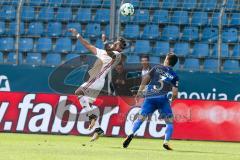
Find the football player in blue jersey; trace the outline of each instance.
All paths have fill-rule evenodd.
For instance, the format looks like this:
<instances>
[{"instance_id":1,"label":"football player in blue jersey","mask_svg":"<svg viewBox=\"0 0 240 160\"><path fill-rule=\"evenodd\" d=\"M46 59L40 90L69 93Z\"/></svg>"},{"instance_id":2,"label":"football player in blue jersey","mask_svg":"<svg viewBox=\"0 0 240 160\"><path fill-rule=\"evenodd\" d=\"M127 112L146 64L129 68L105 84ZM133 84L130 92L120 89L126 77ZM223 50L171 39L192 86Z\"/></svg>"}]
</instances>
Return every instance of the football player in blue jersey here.
<instances>
[{"instance_id":1,"label":"football player in blue jersey","mask_svg":"<svg viewBox=\"0 0 240 160\"><path fill-rule=\"evenodd\" d=\"M134 122L131 135L130 133L127 137L123 143L123 148L127 148L131 141L134 137L136 132L147 117L152 115L157 109L161 119L164 119L166 123L165 139L164 140L163 147L168 150L173 150L169 145L170 140L173 132L173 115L170 103L176 99L178 94L178 86L179 78L173 70L174 65L178 62L178 58L175 54L170 52L166 57L163 65L157 65L152 68L143 78L137 94L137 98L142 96L145 98L140 111L138 118ZM172 96L170 100L168 99L167 94L172 90Z\"/></svg>"}]
</instances>

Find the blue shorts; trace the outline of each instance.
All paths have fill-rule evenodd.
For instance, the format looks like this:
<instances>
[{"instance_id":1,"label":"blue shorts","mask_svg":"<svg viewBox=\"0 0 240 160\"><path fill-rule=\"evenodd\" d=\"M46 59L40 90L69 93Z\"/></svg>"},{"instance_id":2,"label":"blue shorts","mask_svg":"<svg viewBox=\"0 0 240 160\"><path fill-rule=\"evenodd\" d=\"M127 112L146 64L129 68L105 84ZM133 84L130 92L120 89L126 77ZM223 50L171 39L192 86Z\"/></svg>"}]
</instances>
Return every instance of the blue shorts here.
<instances>
[{"instance_id":1,"label":"blue shorts","mask_svg":"<svg viewBox=\"0 0 240 160\"><path fill-rule=\"evenodd\" d=\"M164 119L167 118L172 118L173 116L172 110L168 99L166 96L155 96L153 97L149 97L145 98L144 102L140 111L140 115L145 116L145 117L151 115L152 115L157 109L160 115L160 118Z\"/></svg>"}]
</instances>

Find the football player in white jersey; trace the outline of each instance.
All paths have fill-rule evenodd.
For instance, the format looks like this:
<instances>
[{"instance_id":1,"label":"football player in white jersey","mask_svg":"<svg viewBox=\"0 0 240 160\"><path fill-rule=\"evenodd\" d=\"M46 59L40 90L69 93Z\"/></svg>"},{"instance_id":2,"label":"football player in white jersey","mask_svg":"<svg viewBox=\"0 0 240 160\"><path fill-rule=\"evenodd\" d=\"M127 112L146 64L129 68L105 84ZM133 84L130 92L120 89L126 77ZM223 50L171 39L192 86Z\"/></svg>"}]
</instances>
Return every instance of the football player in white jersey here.
<instances>
[{"instance_id":1,"label":"football player in white jersey","mask_svg":"<svg viewBox=\"0 0 240 160\"><path fill-rule=\"evenodd\" d=\"M77 31L76 29L72 28L68 30L73 33L71 34L76 37L82 44L85 47L97 57L98 59L95 63L92 69L88 72L90 76L89 80L81 85L75 92L75 95L77 95L80 103L83 108L87 113L88 120L90 121L89 129L95 129L91 141L94 141L99 138L99 136L103 134L104 132L101 128L99 124L99 115L96 115L96 111L93 110L97 110L90 105L94 102L101 91L105 83L105 78L109 71L120 62L121 58L121 53L126 46L126 41L122 38L120 38L112 44L110 45L105 43L105 50L97 48L84 39ZM104 36L102 37L103 41L106 41L106 38Z\"/></svg>"}]
</instances>

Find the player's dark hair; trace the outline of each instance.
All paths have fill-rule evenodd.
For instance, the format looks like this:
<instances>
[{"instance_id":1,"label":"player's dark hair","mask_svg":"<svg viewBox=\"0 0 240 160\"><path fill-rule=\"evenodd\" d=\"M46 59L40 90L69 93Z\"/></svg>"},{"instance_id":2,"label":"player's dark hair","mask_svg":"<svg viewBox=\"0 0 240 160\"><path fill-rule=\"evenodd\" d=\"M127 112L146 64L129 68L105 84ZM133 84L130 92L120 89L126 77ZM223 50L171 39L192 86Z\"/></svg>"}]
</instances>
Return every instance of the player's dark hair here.
<instances>
[{"instance_id":1,"label":"player's dark hair","mask_svg":"<svg viewBox=\"0 0 240 160\"><path fill-rule=\"evenodd\" d=\"M173 67L174 66L175 66L178 61L178 58L174 53L170 52L169 54L168 52L167 58L168 56L169 65Z\"/></svg>"},{"instance_id":2,"label":"player's dark hair","mask_svg":"<svg viewBox=\"0 0 240 160\"><path fill-rule=\"evenodd\" d=\"M147 55L143 55L142 54L141 59L144 58L146 58L149 62L149 56Z\"/></svg>"},{"instance_id":3,"label":"player's dark hair","mask_svg":"<svg viewBox=\"0 0 240 160\"><path fill-rule=\"evenodd\" d=\"M120 47L123 49L125 49L127 45L126 46L126 42L124 38L120 37L121 38L118 38L119 43L120 41Z\"/></svg>"}]
</instances>

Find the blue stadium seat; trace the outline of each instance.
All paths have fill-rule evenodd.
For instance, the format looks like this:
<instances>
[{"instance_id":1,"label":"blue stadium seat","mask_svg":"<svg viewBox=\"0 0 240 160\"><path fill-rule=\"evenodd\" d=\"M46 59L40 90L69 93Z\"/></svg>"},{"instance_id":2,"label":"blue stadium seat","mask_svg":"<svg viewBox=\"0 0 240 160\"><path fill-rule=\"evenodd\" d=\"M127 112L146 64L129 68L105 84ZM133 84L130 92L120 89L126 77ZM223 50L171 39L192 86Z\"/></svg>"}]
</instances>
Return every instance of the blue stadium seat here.
<instances>
[{"instance_id":1,"label":"blue stadium seat","mask_svg":"<svg viewBox=\"0 0 240 160\"><path fill-rule=\"evenodd\" d=\"M3 63L4 61L3 54L4 53L0 52L0 63Z\"/></svg>"},{"instance_id":2,"label":"blue stadium seat","mask_svg":"<svg viewBox=\"0 0 240 160\"><path fill-rule=\"evenodd\" d=\"M55 66L61 64L61 55L59 54L48 54L47 53L46 58L45 64L48 65Z\"/></svg>"},{"instance_id":3,"label":"blue stadium seat","mask_svg":"<svg viewBox=\"0 0 240 160\"><path fill-rule=\"evenodd\" d=\"M200 68L199 60L194 58L188 58L190 59L185 59L184 66L183 65L184 69L186 69L192 71L199 70Z\"/></svg>"},{"instance_id":4,"label":"blue stadium seat","mask_svg":"<svg viewBox=\"0 0 240 160\"><path fill-rule=\"evenodd\" d=\"M41 36L43 34L44 30L43 23L39 22L31 22L29 25L29 27L27 33L28 35L35 36Z\"/></svg>"},{"instance_id":5,"label":"blue stadium seat","mask_svg":"<svg viewBox=\"0 0 240 160\"><path fill-rule=\"evenodd\" d=\"M180 43L176 43L174 46L174 53L178 56L187 56L189 53L189 43L179 42Z\"/></svg>"},{"instance_id":6,"label":"blue stadium seat","mask_svg":"<svg viewBox=\"0 0 240 160\"><path fill-rule=\"evenodd\" d=\"M42 60L41 54L39 53L27 53L26 62L26 64L36 65L40 65Z\"/></svg>"},{"instance_id":7,"label":"blue stadium seat","mask_svg":"<svg viewBox=\"0 0 240 160\"><path fill-rule=\"evenodd\" d=\"M103 0L102 5L104 7L110 8L111 4L111 0ZM116 5L117 5L117 4L116 3Z\"/></svg>"},{"instance_id":8,"label":"blue stadium seat","mask_svg":"<svg viewBox=\"0 0 240 160\"><path fill-rule=\"evenodd\" d=\"M99 23L89 23L88 25L87 23L85 35L89 37L94 38L99 37L101 34L101 28Z\"/></svg>"},{"instance_id":9,"label":"blue stadium seat","mask_svg":"<svg viewBox=\"0 0 240 160\"><path fill-rule=\"evenodd\" d=\"M77 40L76 45L74 51L74 52L78 53L82 53L82 54L90 52L80 43L82 42L78 41ZM85 39L89 42L91 41L89 39Z\"/></svg>"},{"instance_id":10,"label":"blue stadium seat","mask_svg":"<svg viewBox=\"0 0 240 160\"><path fill-rule=\"evenodd\" d=\"M45 4L45 0L29 0L29 4L32 5L37 6L41 6Z\"/></svg>"},{"instance_id":11,"label":"blue stadium seat","mask_svg":"<svg viewBox=\"0 0 240 160\"><path fill-rule=\"evenodd\" d=\"M154 23L163 24L169 22L168 17L168 10L156 10L153 15L153 18L152 22Z\"/></svg>"},{"instance_id":12,"label":"blue stadium seat","mask_svg":"<svg viewBox=\"0 0 240 160\"><path fill-rule=\"evenodd\" d=\"M14 20L14 22L11 22L9 28L8 34L10 35L14 35L12 36L16 35L17 28L17 24ZM24 24L22 21L20 24L20 32L19 32L21 35L24 34Z\"/></svg>"},{"instance_id":13,"label":"blue stadium seat","mask_svg":"<svg viewBox=\"0 0 240 160\"><path fill-rule=\"evenodd\" d=\"M192 55L196 57L205 57L209 56L209 47L207 43L196 43L193 48L193 52Z\"/></svg>"},{"instance_id":14,"label":"blue stadium seat","mask_svg":"<svg viewBox=\"0 0 240 160\"><path fill-rule=\"evenodd\" d=\"M234 46L233 50L232 57L236 58L240 58L240 45L238 44Z\"/></svg>"},{"instance_id":15,"label":"blue stadium seat","mask_svg":"<svg viewBox=\"0 0 240 160\"><path fill-rule=\"evenodd\" d=\"M199 36L197 35L199 35L198 32L198 28L196 27L185 27L183 31L182 40L187 41L193 41L198 40Z\"/></svg>"},{"instance_id":16,"label":"blue stadium seat","mask_svg":"<svg viewBox=\"0 0 240 160\"><path fill-rule=\"evenodd\" d=\"M237 9L237 3L236 5L235 0L227 0L226 5L226 10L229 11Z\"/></svg>"},{"instance_id":17,"label":"blue stadium seat","mask_svg":"<svg viewBox=\"0 0 240 160\"><path fill-rule=\"evenodd\" d=\"M21 38L19 42L19 51L22 52L29 52L33 50L33 39L31 38Z\"/></svg>"},{"instance_id":18,"label":"blue stadium seat","mask_svg":"<svg viewBox=\"0 0 240 160\"><path fill-rule=\"evenodd\" d=\"M42 7L39 12L38 18L36 19L43 21L50 21L54 20L54 11L52 7Z\"/></svg>"},{"instance_id":19,"label":"blue stadium seat","mask_svg":"<svg viewBox=\"0 0 240 160\"><path fill-rule=\"evenodd\" d=\"M183 9L188 10L192 10L196 8L197 4L197 0L184 0L183 3Z\"/></svg>"},{"instance_id":20,"label":"blue stadium seat","mask_svg":"<svg viewBox=\"0 0 240 160\"><path fill-rule=\"evenodd\" d=\"M39 38L36 45L36 51L39 52L48 52L52 50L52 40L51 39L46 37L41 37L43 38Z\"/></svg>"},{"instance_id":21,"label":"blue stadium seat","mask_svg":"<svg viewBox=\"0 0 240 160\"><path fill-rule=\"evenodd\" d=\"M57 37L55 36L60 36L62 33L62 24L58 22L50 22L49 24L48 22L47 29L47 35L50 36Z\"/></svg>"},{"instance_id":22,"label":"blue stadium seat","mask_svg":"<svg viewBox=\"0 0 240 160\"><path fill-rule=\"evenodd\" d=\"M103 49L104 49L104 45L101 39L97 39L95 46L98 48Z\"/></svg>"},{"instance_id":23,"label":"blue stadium seat","mask_svg":"<svg viewBox=\"0 0 240 160\"><path fill-rule=\"evenodd\" d=\"M163 30L161 39L163 40L167 40L167 41L171 40L175 40L179 38L179 28L176 26L166 26Z\"/></svg>"},{"instance_id":24,"label":"blue stadium seat","mask_svg":"<svg viewBox=\"0 0 240 160\"><path fill-rule=\"evenodd\" d=\"M127 23L132 21L132 16L126 16L120 15L120 19L121 23Z\"/></svg>"},{"instance_id":25,"label":"blue stadium seat","mask_svg":"<svg viewBox=\"0 0 240 160\"><path fill-rule=\"evenodd\" d=\"M177 4L177 0L163 0L162 7L162 8L171 9L176 8L178 3Z\"/></svg>"},{"instance_id":26,"label":"blue stadium seat","mask_svg":"<svg viewBox=\"0 0 240 160\"><path fill-rule=\"evenodd\" d=\"M204 62L204 70L206 71L210 71L214 72L218 71L218 60L216 59L206 59Z\"/></svg>"},{"instance_id":27,"label":"blue stadium seat","mask_svg":"<svg viewBox=\"0 0 240 160\"><path fill-rule=\"evenodd\" d=\"M225 57L223 58L229 57L229 49L228 44L224 43L222 43L222 48L221 57ZM218 57L218 46L219 45L215 44L213 50L212 56L214 57Z\"/></svg>"},{"instance_id":28,"label":"blue stadium seat","mask_svg":"<svg viewBox=\"0 0 240 160\"><path fill-rule=\"evenodd\" d=\"M128 0L127 2L125 1L126 3L130 3L135 7L133 8L138 8L139 7L141 3L140 4L140 0ZM121 2L121 0L119 0L120 2L119 4L116 4L117 6L121 4Z\"/></svg>"},{"instance_id":29,"label":"blue stadium seat","mask_svg":"<svg viewBox=\"0 0 240 160\"><path fill-rule=\"evenodd\" d=\"M236 71L240 71L240 69L238 60L225 60L225 62L223 64L223 71L228 71L229 72L234 71L232 72Z\"/></svg>"},{"instance_id":30,"label":"blue stadium seat","mask_svg":"<svg viewBox=\"0 0 240 160\"><path fill-rule=\"evenodd\" d=\"M209 11L216 9L217 4L217 0L203 0L201 3L201 7L200 5L201 9L203 9Z\"/></svg>"},{"instance_id":31,"label":"blue stadium seat","mask_svg":"<svg viewBox=\"0 0 240 160\"><path fill-rule=\"evenodd\" d=\"M230 29L225 29L222 34L223 43L224 42L231 43L239 41L238 40L238 32L236 28L228 28Z\"/></svg>"},{"instance_id":32,"label":"blue stadium seat","mask_svg":"<svg viewBox=\"0 0 240 160\"><path fill-rule=\"evenodd\" d=\"M154 55L159 55L160 56L168 54L170 49L170 46L168 42L158 41L157 40L155 48L153 49Z\"/></svg>"},{"instance_id":33,"label":"blue stadium seat","mask_svg":"<svg viewBox=\"0 0 240 160\"><path fill-rule=\"evenodd\" d=\"M70 52L71 50L72 52L72 43L70 38L68 38L64 37L66 38L61 38L57 39L56 43L55 52L66 53Z\"/></svg>"},{"instance_id":34,"label":"blue stadium seat","mask_svg":"<svg viewBox=\"0 0 240 160\"><path fill-rule=\"evenodd\" d=\"M125 27L123 34L124 37L126 38L133 39L137 39L139 37L140 33L139 25L131 24L127 24Z\"/></svg>"},{"instance_id":35,"label":"blue stadium seat","mask_svg":"<svg viewBox=\"0 0 240 160\"><path fill-rule=\"evenodd\" d=\"M107 37L111 36L110 35L110 25L106 25L108 26L105 26L104 32Z\"/></svg>"},{"instance_id":36,"label":"blue stadium seat","mask_svg":"<svg viewBox=\"0 0 240 160\"><path fill-rule=\"evenodd\" d=\"M0 21L0 35L6 34L5 33L6 31L5 22Z\"/></svg>"},{"instance_id":37,"label":"blue stadium seat","mask_svg":"<svg viewBox=\"0 0 240 160\"><path fill-rule=\"evenodd\" d=\"M149 58L149 62L152 64L160 64L160 57L158 56L150 56Z\"/></svg>"},{"instance_id":38,"label":"blue stadium seat","mask_svg":"<svg viewBox=\"0 0 240 160\"><path fill-rule=\"evenodd\" d=\"M69 53L71 54L67 54L65 58L66 62L67 61L74 58L79 57L79 54Z\"/></svg>"},{"instance_id":39,"label":"blue stadium seat","mask_svg":"<svg viewBox=\"0 0 240 160\"><path fill-rule=\"evenodd\" d=\"M102 1L100 0L83 0L83 4L84 6L95 7L101 7L101 5Z\"/></svg>"},{"instance_id":40,"label":"blue stadium seat","mask_svg":"<svg viewBox=\"0 0 240 160\"><path fill-rule=\"evenodd\" d=\"M10 51L14 50L14 39L9 37L5 38L0 38L0 51Z\"/></svg>"},{"instance_id":41,"label":"blue stadium seat","mask_svg":"<svg viewBox=\"0 0 240 160\"><path fill-rule=\"evenodd\" d=\"M209 23L209 25L218 26L219 20L219 13L214 13L212 16L212 21L213 22ZM227 17L225 13L222 18L222 25L227 25Z\"/></svg>"},{"instance_id":42,"label":"blue stadium seat","mask_svg":"<svg viewBox=\"0 0 240 160\"><path fill-rule=\"evenodd\" d=\"M141 2L143 3L142 4L141 7L144 8L150 9L151 8L155 9L159 8L159 0L145 0Z\"/></svg>"},{"instance_id":43,"label":"blue stadium seat","mask_svg":"<svg viewBox=\"0 0 240 160\"><path fill-rule=\"evenodd\" d=\"M5 5L1 7L0 12L0 19L9 20L14 20L16 17L16 10L14 6L7 6Z\"/></svg>"},{"instance_id":44,"label":"blue stadium seat","mask_svg":"<svg viewBox=\"0 0 240 160\"><path fill-rule=\"evenodd\" d=\"M171 17L171 22L174 24L182 25L183 24L188 24L188 12L186 11L175 11L173 14L172 19Z\"/></svg>"},{"instance_id":45,"label":"blue stadium seat","mask_svg":"<svg viewBox=\"0 0 240 160\"><path fill-rule=\"evenodd\" d=\"M150 19L149 10L137 10L135 14L134 15L133 22L142 23L148 23Z\"/></svg>"},{"instance_id":46,"label":"blue stadium seat","mask_svg":"<svg viewBox=\"0 0 240 160\"><path fill-rule=\"evenodd\" d=\"M146 39L150 39L150 40L159 38L159 29L158 25L146 25L144 28L143 33L141 37L141 38Z\"/></svg>"},{"instance_id":47,"label":"blue stadium seat","mask_svg":"<svg viewBox=\"0 0 240 160\"><path fill-rule=\"evenodd\" d=\"M5 0L1 2L0 1L0 6L2 2L3 5L13 5L17 6L17 4L18 4L20 0Z\"/></svg>"},{"instance_id":48,"label":"blue stadium seat","mask_svg":"<svg viewBox=\"0 0 240 160\"><path fill-rule=\"evenodd\" d=\"M213 28L207 27L203 29L202 37L202 41L211 43L212 42L216 42L218 37L218 29L217 28Z\"/></svg>"},{"instance_id":49,"label":"blue stadium seat","mask_svg":"<svg viewBox=\"0 0 240 160\"><path fill-rule=\"evenodd\" d=\"M23 6L22 8L21 19L24 21L31 21L35 19L35 12L33 7L31 6Z\"/></svg>"},{"instance_id":50,"label":"blue stadium seat","mask_svg":"<svg viewBox=\"0 0 240 160\"><path fill-rule=\"evenodd\" d=\"M232 13L232 17L230 23L232 25L240 25L240 13Z\"/></svg>"},{"instance_id":51,"label":"blue stadium seat","mask_svg":"<svg viewBox=\"0 0 240 160\"><path fill-rule=\"evenodd\" d=\"M108 9L99 9L101 10L97 10L96 13L95 20L96 22L105 23L109 23L110 17L110 10Z\"/></svg>"},{"instance_id":52,"label":"blue stadium seat","mask_svg":"<svg viewBox=\"0 0 240 160\"><path fill-rule=\"evenodd\" d=\"M208 21L208 16L207 12L194 12L192 17L192 21L191 24L193 25L200 26L207 25Z\"/></svg>"},{"instance_id":53,"label":"blue stadium seat","mask_svg":"<svg viewBox=\"0 0 240 160\"><path fill-rule=\"evenodd\" d=\"M137 40L135 46L134 52L138 54L142 54L143 53L144 54L152 52L151 51L150 42L146 40Z\"/></svg>"},{"instance_id":54,"label":"blue stadium seat","mask_svg":"<svg viewBox=\"0 0 240 160\"><path fill-rule=\"evenodd\" d=\"M65 0L48 0L48 5L52 7L58 7L62 5L64 1Z\"/></svg>"},{"instance_id":55,"label":"blue stadium seat","mask_svg":"<svg viewBox=\"0 0 240 160\"><path fill-rule=\"evenodd\" d=\"M56 20L59 21L63 21L64 22L72 20L72 12L71 8L63 7L65 8L62 7L60 8L58 8L57 15L56 16Z\"/></svg>"},{"instance_id":56,"label":"blue stadium seat","mask_svg":"<svg viewBox=\"0 0 240 160\"><path fill-rule=\"evenodd\" d=\"M127 56L127 63L135 63L139 64L140 63L140 59L139 56Z\"/></svg>"},{"instance_id":57,"label":"blue stadium seat","mask_svg":"<svg viewBox=\"0 0 240 160\"><path fill-rule=\"evenodd\" d=\"M64 4L64 5L69 6L78 7L82 5L82 0L66 0Z\"/></svg>"},{"instance_id":58,"label":"blue stadium seat","mask_svg":"<svg viewBox=\"0 0 240 160\"><path fill-rule=\"evenodd\" d=\"M8 53L6 61L6 63L15 64L16 64L16 59L17 57L15 52L11 52L9 53ZM22 64L23 62L23 60L22 53L19 53L19 64Z\"/></svg>"},{"instance_id":59,"label":"blue stadium seat","mask_svg":"<svg viewBox=\"0 0 240 160\"><path fill-rule=\"evenodd\" d=\"M73 28L74 28L79 32L77 33L82 33L82 29L80 23L68 23L67 26L65 33L66 36L72 36L72 33L68 31L68 29Z\"/></svg>"},{"instance_id":60,"label":"blue stadium seat","mask_svg":"<svg viewBox=\"0 0 240 160\"><path fill-rule=\"evenodd\" d=\"M77 13L76 17L76 21L77 21L81 22L86 23L90 21L91 21L91 9L89 8L80 8Z\"/></svg>"}]
</instances>

